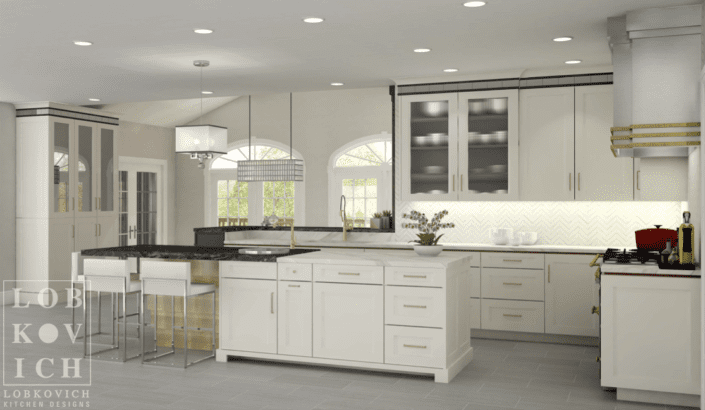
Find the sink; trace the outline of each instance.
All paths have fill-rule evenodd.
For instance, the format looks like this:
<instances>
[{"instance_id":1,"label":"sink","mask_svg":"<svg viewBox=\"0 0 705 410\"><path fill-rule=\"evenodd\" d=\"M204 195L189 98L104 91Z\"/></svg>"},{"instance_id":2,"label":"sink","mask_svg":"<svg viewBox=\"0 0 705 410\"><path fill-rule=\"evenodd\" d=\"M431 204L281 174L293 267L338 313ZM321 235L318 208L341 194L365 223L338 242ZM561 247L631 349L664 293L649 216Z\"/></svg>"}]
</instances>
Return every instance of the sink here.
<instances>
[{"instance_id":1,"label":"sink","mask_svg":"<svg viewBox=\"0 0 705 410\"><path fill-rule=\"evenodd\" d=\"M288 248L278 247L248 247L244 248L240 248L238 251L239 254L260 255L281 255L288 254L290 250Z\"/></svg>"}]
</instances>

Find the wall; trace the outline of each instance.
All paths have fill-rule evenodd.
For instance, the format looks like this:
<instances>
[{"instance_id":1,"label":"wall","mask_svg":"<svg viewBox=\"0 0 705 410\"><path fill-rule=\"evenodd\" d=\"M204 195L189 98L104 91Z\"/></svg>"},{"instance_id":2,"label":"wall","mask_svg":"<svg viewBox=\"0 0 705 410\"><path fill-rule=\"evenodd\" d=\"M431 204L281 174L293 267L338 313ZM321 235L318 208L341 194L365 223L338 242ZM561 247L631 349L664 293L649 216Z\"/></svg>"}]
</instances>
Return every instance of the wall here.
<instances>
[{"instance_id":1,"label":"wall","mask_svg":"<svg viewBox=\"0 0 705 410\"><path fill-rule=\"evenodd\" d=\"M2 261L2 269L0 269L0 280L15 280L15 235L16 231L15 218L15 181L16 177L15 126L15 110L14 105L7 103L0 103L0 141L3 148L0 152L0 191L2 195L0 202L0 261Z\"/></svg>"},{"instance_id":2,"label":"wall","mask_svg":"<svg viewBox=\"0 0 705 410\"><path fill-rule=\"evenodd\" d=\"M175 199L175 180L176 175L175 158L175 137L173 128L148 125L124 121L120 121L120 133L116 149L118 157L124 156L167 160L168 175L166 183L168 191L166 200L168 216L163 221L167 228L167 237L164 243L169 244L175 243L175 218L176 214Z\"/></svg>"}]
</instances>

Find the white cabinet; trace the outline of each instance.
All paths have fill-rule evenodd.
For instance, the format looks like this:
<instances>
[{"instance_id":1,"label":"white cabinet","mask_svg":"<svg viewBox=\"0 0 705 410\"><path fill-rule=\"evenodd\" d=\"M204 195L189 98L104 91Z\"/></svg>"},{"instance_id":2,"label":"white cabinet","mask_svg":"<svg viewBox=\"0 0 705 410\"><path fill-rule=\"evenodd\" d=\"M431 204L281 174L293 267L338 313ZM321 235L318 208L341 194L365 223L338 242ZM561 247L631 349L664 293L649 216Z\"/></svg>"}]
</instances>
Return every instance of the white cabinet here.
<instances>
[{"instance_id":1,"label":"white cabinet","mask_svg":"<svg viewBox=\"0 0 705 410\"><path fill-rule=\"evenodd\" d=\"M470 329L481 329L481 299L477 298L470 298Z\"/></svg>"},{"instance_id":2,"label":"white cabinet","mask_svg":"<svg viewBox=\"0 0 705 410\"><path fill-rule=\"evenodd\" d=\"M700 395L701 368L700 331L701 305L700 278L674 277L627 276L603 274L601 278L602 293L601 316L602 323L601 348L601 386L616 387L618 396L622 389Z\"/></svg>"},{"instance_id":3,"label":"white cabinet","mask_svg":"<svg viewBox=\"0 0 705 410\"><path fill-rule=\"evenodd\" d=\"M582 255L549 255L545 257L546 269L545 296L545 332L551 334L575 335L599 337L599 316L592 313L592 306L599 306L599 285L595 283L595 267L588 266L594 256Z\"/></svg>"},{"instance_id":4,"label":"white cabinet","mask_svg":"<svg viewBox=\"0 0 705 410\"><path fill-rule=\"evenodd\" d=\"M634 199L644 201L688 201L688 195L687 187L688 181L688 158L634 158L634 179L635 183L634 192Z\"/></svg>"},{"instance_id":5,"label":"white cabinet","mask_svg":"<svg viewBox=\"0 0 705 410\"><path fill-rule=\"evenodd\" d=\"M312 357L312 282L279 281L278 286L278 354Z\"/></svg>"},{"instance_id":6,"label":"white cabinet","mask_svg":"<svg viewBox=\"0 0 705 410\"><path fill-rule=\"evenodd\" d=\"M544 302L505 300L482 299L482 329L537 333L544 333Z\"/></svg>"},{"instance_id":7,"label":"white cabinet","mask_svg":"<svg viewBox=\"0 0 705 410\"><path fill-rule=\"evenodd\" d=\"M220 346L224 349L266 353L277 353L277 326L276 303L277 282L268 280L220 278Z\"/></svg>"},{"instance_id":8,"label":"white cabinet","mask_svg":"<svg viewBox=\"0 0 705 410\"><path fill-rule=\"evenodd\" d=\"M520 196L521 200L546 201L565 201L574 199L574 152L575 148L574 131L574 87L569 87L550 88L521 90L519 94L520 124L521 135L519 149L520 181Z\"/></svg>"},{"instance_id":9,"label":"white cabinet","mask_svg":"<svg viewBox=\"0 0 705 410\"><path fill-rule=\"evenodd\" d=\"M313 357L382 363L384 358L384 295L382 286L370 285L327 283L314 283L313 290Z\"/></svg>"}]
</instances>

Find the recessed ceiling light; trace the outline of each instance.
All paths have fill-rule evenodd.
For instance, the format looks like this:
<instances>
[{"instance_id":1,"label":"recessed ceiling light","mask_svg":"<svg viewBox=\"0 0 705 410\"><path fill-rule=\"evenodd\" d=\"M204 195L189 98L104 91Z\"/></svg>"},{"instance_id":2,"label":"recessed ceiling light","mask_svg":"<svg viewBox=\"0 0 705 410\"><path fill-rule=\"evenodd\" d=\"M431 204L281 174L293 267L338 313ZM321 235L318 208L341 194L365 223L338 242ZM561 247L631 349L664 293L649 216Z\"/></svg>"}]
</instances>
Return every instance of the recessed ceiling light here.
<instances>
[{"instance_id":1,"label":"recessed ceiling light","mask_svg":"<svg viewBox=\"0 0 705 410\"><path fill-rule=\"evenodd\" d=\"M415 51L413 52L420 53L426 53L431 51L431 49L427 48L418 48L413 50Z\"/></svg>"},{"instance_id":2,"label":"recessed ceiling light","mask_svg":"<svg viewBox=\"0 0 705 410\"><path fill-rule=\"evenodd\" d=\"M316 23L320 23L324 21L324 19L323 18L313 17L307 17L309 18L304 18L303 21L307 23L312 23L312 24Z\"/></svg>"},{"instance_id":3,"label":"recessed ceiling light","mask_svg":"<svg viewBox=\"0 0 705 410\"><path fill-rule=\"evenodd\" d=\"M208 95L213 94L213 92L211 91L204 91L206 90L200 92L203 94Z\"/></svg>"},{"instance_id":4,"label":"recessed ceiling light","mask_svg":"<svg viewBox=\"0 0 705 410\"><path fill-rule=\"evenodd\" d=\"M561 36L563 37L558 37L553 39L554 42L564 42L571 41L573 38L569 36Z\"/></svg>"},{"instance_id":5,"label":"recessed ceiling light","mask_svg":"<svg viewBox=\"0 0 705 410\"><path fill-rule=\"evenodd\" d=\"M480 7L486 5L486 2L482 1L468 1L470 2L465 2L463 5L466 7L474 8L475 7Z\"/></svg>"},{"instance_id":6,"label":"recessed ceiling light","mask_svg":"<svg viewBox=\"0 0 705 410\"><path fill-rule=\"evenodd\" d=\"M208 34L213 33L213 30L207 29L195 29L194 32L200 34Z\"/></svg>"},{"instance_id":7,"label":"recessed ceiling light","mask_svg":"<svg viewBox=\"0 0 705 410\"><path fill-rule=\"evenodd\" d=\"M89 101L96 102L102 101L100 99L96 98L89 98Z\"/></svg>"},{"instance_id":8,"label":"recessed ceiling light","mask_svg":"<svg viewBox=\"0 0 705 410\"><path fill-rule=\"evenodd\" d=\"M450 68L449 69L445 69L442 71L449 73L456 72L459 70L454 68Z\"/></svg>"},{"instance_id":9,"label":"recessed ceiling light","mask_svg":"<svg viewBox=\"0 0 705 410\"><path fill-rule=\"evenodd\" d=\"M564 64L578 64L582 62L581 60L569 60L564 62L566 63Z\"/></svg>"},{"instance_id":10,"label":"recessed ceiling light","mask_svg":"<svg viewBox=\"0 0 705 410\"><path fill-rule=\"evenodd\" d=\"M93 44L92 42L82 41L74 41L74 44L80 46L89 46Z\"/></svg>"},{"instance_id":11,"label":"recessed ceiling light","mask_svg":"<svg viewBox=\"0 0 705 410\"><path fill-rule=\"evenodd\" d=\"M333 86L342 86L345 84L341 82L334 82L330 84Z\"/></svg>"}]
</instances>

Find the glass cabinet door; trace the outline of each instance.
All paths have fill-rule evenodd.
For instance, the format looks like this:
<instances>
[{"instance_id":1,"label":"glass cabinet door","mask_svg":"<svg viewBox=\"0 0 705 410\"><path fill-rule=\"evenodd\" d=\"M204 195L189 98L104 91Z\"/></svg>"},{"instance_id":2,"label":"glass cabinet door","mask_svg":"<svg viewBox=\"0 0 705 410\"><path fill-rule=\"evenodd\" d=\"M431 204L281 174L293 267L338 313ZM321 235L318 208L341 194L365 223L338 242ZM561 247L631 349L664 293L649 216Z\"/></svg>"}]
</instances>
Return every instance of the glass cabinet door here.
<instances>
[{"instance_id":1,"label":"glass cabinet door","mask_svg":"<svg viewBox=\"0 0 705 410\"><path fill-rule=\"evenodd\" d=\"M115 129L111 127L99 126L97 128L98 151L99 163L99 172L96 177L98 180L98 191L96 194L98 198L98 213L104 216L109 213L115 213L115 198L117 194L116 179L116 159L114 153L115 133Z\"/></svg>"},{"instance_id":2,"label":"glass cabinet door","mask_svg":"<svg viewBox=\"0 0 705 410\"><path fill-rule=\"evenodd\" d=\"M497 91L459 93L459 161L460 187L459 198L465 200L518 200L518 143L517 132L518 122L517 111L518 105L517 100L518 94L517 90L501 90Z\"/></svg>"},{"instance_id":3,"label":"glass cabinet door","mask_svg":"<svg viewBox=\"0 0 705 410\"><path fill-rule=\"evenodd\" d=\"M403 195L412 200L451 200L457 198L458 179L457 168L457 94L432 94L402 97L402 122L403 156L402 163L403 171Z\"/></svg>"},{"instance_id":4,"label":"glass cabinet door","mask_svg":"<svg viewBox=\"0 0 705 410\"><path fill-rule=\"evenodd\" d=\"M77 175L75 190L76 202L76 216L86 216L93 215L98 201L94 189L95 182L94 179L94 155L93 132L93 126L89 124L77 123L76 125L77 141L77 155L75 159L76 163Z\"/></svg>"},{"instance_id":5,"label":"glass cabinet door","mask_svg":"<svg viewBox=\"0 0 705 410\"><path fill-rule=\"evenodd\" d=\"M55 217L73 217L76 204L73 196L74 192L73 187L73 170L75 165L73 161L73 121L69 121L51 118L49 122L49 126L51 137L52 158L53 162L52 166L51 191L52 201L50 214Z\"/></svg>"}]
</instances>

